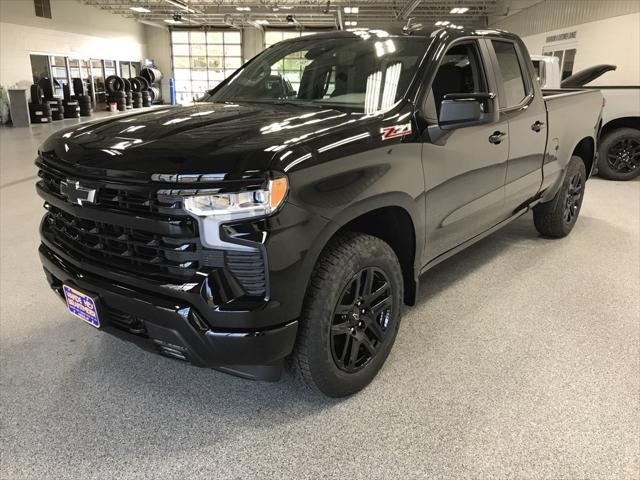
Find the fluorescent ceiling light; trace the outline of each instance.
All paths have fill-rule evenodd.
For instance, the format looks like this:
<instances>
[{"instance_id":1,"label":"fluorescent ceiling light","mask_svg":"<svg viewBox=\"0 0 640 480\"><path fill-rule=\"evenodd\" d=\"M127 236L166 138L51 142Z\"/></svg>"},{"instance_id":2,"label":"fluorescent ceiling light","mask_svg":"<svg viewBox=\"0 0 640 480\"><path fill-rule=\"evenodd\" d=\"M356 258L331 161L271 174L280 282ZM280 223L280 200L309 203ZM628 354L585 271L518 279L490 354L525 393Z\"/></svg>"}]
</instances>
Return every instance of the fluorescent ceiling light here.
<instances>
[{"instance_id":1,"label":"fluorescent ceiling light","mask_svg":"<svg viewBox=\"0 0 640 480\"><path fill-rule=\"evenodd\" d=\"M445 26L450 24L450 22L448 21L438 21L434 24L437 26Z\"/></svg>"},{"instance_id":2,"label":"fluorescent ceiling light","mask_svg":"<svg viewBox=\"0 0 640 480\"><path fill-rule=\"evenodd\" d=\"M249 7L236 7L236 10L239 11L251 11L251 8Z\"/></svg>"},{"instance_id":3,"label":"fluorescent ceiling light","mask_svg":"<svg viewBox=\"0 0 640 480\"><path fill-rule=\"evenodd\" d=\"M343 11L348 14L352 13L355 14L359 13L359 7L344 7Z\"/></svg>"},{"instance_id":4,"label":"fluorescent ceiling light","mask_svg":"<svg viewBox=\"0 0 640 480\"><path fill-rule=\"evenodd\" d=\"M259 25L264 25L269 24L269 21L265 19L261 19L259 20L255 20L255 23Z\"/></svg>"},{"instance_id":5,"label":"fluorescent ceiling light","mask_svg":"<svg viewBox=\"0 0 640 480\"><path fill-rule=\"evenodd\" d=\"M466 13L469 9L470 8L464 7L454 7L456 8L452 8L450 12L452 14L462 14Z\"/></svg>"},{"instance_id":6,"label":"fluorescent ceiling light","mask_svg":"<svg viewBox=\"0 0 640 480\"><path fill-rule=\"evenodd\" d=\"M142 6L132 6L134 7L130 7L130 10L140 13L148 13L152 11Z\"/></svg>"},{"instance_id":7,"label":"fluorescent ceiling light","mask_svg":"<svg viewBox=\"0 0 640 480\"><path fill-rule=\"evenodd\" d=\"M345 26L357 26L358 22L356 21L346 21L345 24Z\"/></svg>"},{"instance_id":8,"label":"fluorescent ceiling light","mask_svg":"<svg viewBox=\"0 0 640 480\"><path fill-rule=\"evenodd\" d=\"M190 7L180 0L165 0L166 2L179 8L185 11L192 13L201 13L201 12L195 9Z\"/></svg>"}]
</instances>

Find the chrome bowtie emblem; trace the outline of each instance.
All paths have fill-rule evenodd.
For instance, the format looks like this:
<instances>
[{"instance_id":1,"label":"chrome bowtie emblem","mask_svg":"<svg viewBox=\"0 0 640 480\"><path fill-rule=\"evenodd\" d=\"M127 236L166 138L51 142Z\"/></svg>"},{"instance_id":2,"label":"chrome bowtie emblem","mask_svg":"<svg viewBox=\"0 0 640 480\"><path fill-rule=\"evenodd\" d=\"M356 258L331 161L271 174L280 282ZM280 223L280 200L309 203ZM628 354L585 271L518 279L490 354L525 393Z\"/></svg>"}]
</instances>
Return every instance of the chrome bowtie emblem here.
<instances>
[{"instance_id":1,"label":"chrome bowtie emblem","mask_svg":"<svg viewBox=\"0 0 640 480\"><path fill-rule=\"evenodd\" d=\"M85 203L95 203L95 199L96 189L93 189L81 186L78 181L67 180L67 181L60 181L60 193L67 198L69 202L77 204L81 206Z\"/></svg>"}]
</instances>

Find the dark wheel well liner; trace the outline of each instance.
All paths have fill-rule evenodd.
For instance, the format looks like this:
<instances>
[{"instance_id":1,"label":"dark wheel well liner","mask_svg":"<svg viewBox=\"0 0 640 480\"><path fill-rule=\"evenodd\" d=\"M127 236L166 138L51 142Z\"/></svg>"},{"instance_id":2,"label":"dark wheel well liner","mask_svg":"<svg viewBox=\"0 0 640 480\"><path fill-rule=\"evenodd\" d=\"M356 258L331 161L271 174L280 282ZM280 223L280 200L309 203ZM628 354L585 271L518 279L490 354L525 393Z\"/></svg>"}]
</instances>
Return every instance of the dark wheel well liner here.
<instances>
[{"instance_id":1,"label":"dark wheel well liner","mask_svg":"<svg viewBox=\"0 0 640 480\"><path fill-rule=\"evenodd\" d=\"M355 232L368 234L379 238L389 244L394 251L402 267L404 286L404 302L408 305L415 304L416 286L414 265L416 248L415 229L409 213L401 207L389 206L370 211L350 221L341 227L335 235L345 232Z\"/></svg>"}]
</instances>

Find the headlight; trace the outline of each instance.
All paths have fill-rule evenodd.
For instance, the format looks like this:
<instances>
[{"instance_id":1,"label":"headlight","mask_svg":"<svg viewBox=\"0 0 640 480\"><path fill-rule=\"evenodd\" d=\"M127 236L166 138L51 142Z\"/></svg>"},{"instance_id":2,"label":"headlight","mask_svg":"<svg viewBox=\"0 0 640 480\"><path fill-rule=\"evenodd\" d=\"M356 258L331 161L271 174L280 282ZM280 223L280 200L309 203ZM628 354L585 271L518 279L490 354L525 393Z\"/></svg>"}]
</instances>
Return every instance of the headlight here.
<instances>
[{"instance_id":1,"label":"headlight","mask_svg":"<svg viewBox=\"0 0 640 480\"><path fill-rule=\"evenodd\" d=\"M230 219L262 216L271 214L278 208L285 198L288 188L288 183L285 176L269 181L267 189L255 190L233 193L198 195L184 197L184 206L186 210L198 216L223 216Z\"/></svg>"}]
</instances>

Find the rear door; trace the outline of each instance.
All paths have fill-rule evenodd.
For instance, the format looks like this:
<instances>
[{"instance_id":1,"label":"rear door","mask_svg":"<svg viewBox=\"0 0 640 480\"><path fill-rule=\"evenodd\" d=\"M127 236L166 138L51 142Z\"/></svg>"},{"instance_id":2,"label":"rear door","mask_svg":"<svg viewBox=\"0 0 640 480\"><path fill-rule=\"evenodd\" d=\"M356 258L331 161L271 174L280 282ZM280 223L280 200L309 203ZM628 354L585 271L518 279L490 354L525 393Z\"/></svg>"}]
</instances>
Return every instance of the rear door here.
<instances>
[{"instance_id":1,"label":"rear door","mask_svg":"<svg viewBox=\"0 0 640 480\"><path fill-rule=\"evenodd\" d=\"M533 80L533 72L529 67L529 61L525 51L514 41L502 38L489 40L499 92L501 117L508 121L509 139L509 159L507 164L505 184L505 207L508 214L514 213L535 196L539 191L542 181L542 168L547 137L546 107L540 90Z\"/></svg>"},{"instance_id":2,"label":"rear door","mask_svg":"<svg viewBox=\"0 0 640 480\"><path fill-rule=\"evenodd\" d=\"M507 120L501 119L494 123L464 127L443 132L438 126L439 107L445 94L496 92L496 84L492 72L488 48L484 40L464 39L452 44L440 58L437 72L428 93L420 109L429 126L423 138L423 150L422 157L425 180L426 212L426 243L424 264L492 227L504 219L504 185L509 145Z\"/></svg>"}]
</instances>

